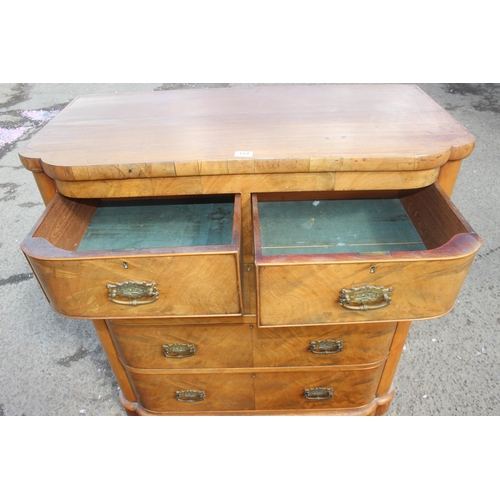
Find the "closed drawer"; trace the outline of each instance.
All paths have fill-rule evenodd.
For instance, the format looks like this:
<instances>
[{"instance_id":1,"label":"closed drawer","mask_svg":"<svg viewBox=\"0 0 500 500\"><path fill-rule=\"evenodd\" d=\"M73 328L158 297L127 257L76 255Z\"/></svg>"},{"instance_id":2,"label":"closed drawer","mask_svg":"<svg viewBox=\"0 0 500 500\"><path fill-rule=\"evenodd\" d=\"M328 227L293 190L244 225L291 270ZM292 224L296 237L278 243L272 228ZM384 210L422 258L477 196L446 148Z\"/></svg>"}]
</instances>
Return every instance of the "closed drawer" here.
<instances>
[{"instance_id":1,"label":"closed drawer","mask_svg":"<svg viewBox=\"0 0 500 500\"><path fill-rule=\"evenodd\" d=\"M262 369L217 371L205 370L175 371L126 369L137 394L137 401L142 408L151 412L183 412L258 410L331 409L362 407L374 401L385 361L367 365L303 370L299 369L275 370Z\"/></svg>"},{"instance_id":2,"label":"closed drawer","mask_svg":"<svg viewBox=\"0 0 500 500\"><path fill-rule=\"evenodd\" d=\"M378 193L304 193L299 200L296 195L284 194L253 195L252 200L259 326L277 326L411 320L435 317L445 314L452 308L475 255L481 244L481 240L456 209L439 185L435 184L419 190Z\"/></svg>"},{"instance_id":3,"label":"closed drawer","mask_svg":"<svg viewBox=\"0 0 500 500\"><path fill-rule=\"evenodd\" d=\"M298 370L257 373L255 380L255 409L260 410L342 408L352 408L365 405L373 401L375 397L377 389L384 366L384 362L355 369L352 367L304 371Z\"/></svg>"},{"instance_id":4,"label":"closed drawer","mask_svg":"<svg viewBox=\"0 0 500 500\"><path fill-rule=\"evenodd\" d=\"M166 325L159 323L148 325L138 325L116 321L108 321L108 326L121 359L124 364L134 368L150 368L159 369L239 367L252 366L252 343L251 330L248 324L200 325Z\"/></svg>"},{"instance_id":5,"label":"closed drawer","mask_svg":"<svg viewBox=\"0 0 500 500\"><path fill-rule=\"evenodd\" d=\"M23 243L22 248L54 309L62 315L84 318L150 317L155 316L172 317L241 315L242 311L240 276L240 256L241 212L240 196L116 201L84 200L71 199L56 195L35 227Z\"/></svg>"},{"instance_id":6,"label":"closed drawer","mask_svg":"<svg viewBox=\"0 0 500 500\"><path fill-rule=\"evenodd\" d=\"M203 372L199 371L179 374L170 374L164 371L143 371L128 369L130 379L135 388L138 402L144 409L154 412L190 412L213 411L249 410L254 409L254 390L252 373L216 373L209 371Z\"/></svg>"},{"instance_id":7,"label":"closed drawer","mask_svg":"<svg viewBox=\"0 0 500 500\"><path fill-rule=\"evenodd\" d=\"M388 353L396 327L396 323L380 323L366 324L359 325L271 328L257 328L253 329L254 341L254 349L253 358L255 366L316 366L349 365L371 363L384 359Z\"/></svg>"}]
</instances>

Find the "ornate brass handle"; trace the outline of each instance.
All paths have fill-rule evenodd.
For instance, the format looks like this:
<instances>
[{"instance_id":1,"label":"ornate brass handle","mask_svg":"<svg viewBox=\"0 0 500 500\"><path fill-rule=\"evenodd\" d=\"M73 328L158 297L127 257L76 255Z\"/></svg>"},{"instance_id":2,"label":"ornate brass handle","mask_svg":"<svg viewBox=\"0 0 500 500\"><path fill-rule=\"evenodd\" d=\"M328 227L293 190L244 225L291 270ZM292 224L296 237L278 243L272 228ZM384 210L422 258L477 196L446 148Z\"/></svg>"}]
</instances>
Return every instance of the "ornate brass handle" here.
<instances>
[{"instance_id":1,"label":"ornate brass handle","mask_svg":"<svg viewBox=\"0 0 500 500\"><path fill-rule=\"evenodd\" d=\"M342 289L340 293L339 303L343 307L350 310L370 310L382 308L390 305L392 298L392 294L393 288L370 286L364 286L366 287L353 288L348 290Z\"/></svg>"},{"instance_id":2,"label":"ornate brass handle","mask_svg":"<svg viewBox=\"0 0 500 500\"><path fill-rule=\"evenodd\" d=\"M108 299L116 304L134 306L148 304L154 302L159 298L159 294L156 283L127 281L123 283L107 284L107 286L109 293ZM132 300L118 300L116 297L126 298ZM140 299L147 299L145 300L138 300Z\"/></svg>"},{"instance_id":3,"label":"ornate brass handle","mask_svg":"<svg viewBox=\"0 0 500 500\"><path fill-rule=\"evenodd\" d=\"M175 343L173 344L166 344L162 346L164 356L170 358L183 358L193 356L196 352L196 344L185 344Z\"/></svg>"},{"instance_id":4,"label":"ornate brass handle","mask_svg":"<svg viewBox=\"0 0 500 500\"><path fill-rule=\"evenodd\" d=\"M205 398L205 392L200 390L180 390L176 392L176 399L181 402L186 402L191 403L203 401Z\"/></svg>"},{"instance_id":5,"label":"ornate brass handle","mask_svg":"<svg viewBox=\"0 0 500 500\"><path fill-rule=\"evenodd\" d=\"M320 340L318 341L311 341L310 343L309 350L314 354L331 354L341 352L343 349L343 340Z\"/></svg>"},{"instance_id":6,"label":"ornate brass handle","mask_svg":"<svg viewBox=\"0 0 500 500\"><path fill-rule=\"evenodd\" d=\"M312 400L324 400L329 399L333 397L333 388L317 387L311 388L304 389L303 396L304 398Z\"/></svg>"}]
</instances>

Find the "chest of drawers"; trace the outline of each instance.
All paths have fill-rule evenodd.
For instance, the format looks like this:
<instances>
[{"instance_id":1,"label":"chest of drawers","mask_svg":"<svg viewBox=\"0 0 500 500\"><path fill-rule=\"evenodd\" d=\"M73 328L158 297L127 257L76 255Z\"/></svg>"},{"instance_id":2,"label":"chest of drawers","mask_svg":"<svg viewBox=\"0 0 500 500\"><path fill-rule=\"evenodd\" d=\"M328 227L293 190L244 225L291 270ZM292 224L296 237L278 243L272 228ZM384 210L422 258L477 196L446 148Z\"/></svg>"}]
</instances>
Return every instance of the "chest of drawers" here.
<instances>
[{"instance_id":1,"label":"chest of drawers","mask_svg":"<svg viewBox=\"0 0 500 500\"><path fill-rule=\"evenodd\" d=\"M30 141L20 155L23 165L33 172L47 209L21 246L46 296L56 312L72 318L91 319L119 383L121 402L130 414L150 415L237 414L303 414L376 415L386 412L394 395L392 380L412 321L442 316L452 308L481 241L449 199L462 161L474 149L474 137L417 87L406 85L324 85L197 90L89 96L76 99Z\"/></svg>"}]
</instances>

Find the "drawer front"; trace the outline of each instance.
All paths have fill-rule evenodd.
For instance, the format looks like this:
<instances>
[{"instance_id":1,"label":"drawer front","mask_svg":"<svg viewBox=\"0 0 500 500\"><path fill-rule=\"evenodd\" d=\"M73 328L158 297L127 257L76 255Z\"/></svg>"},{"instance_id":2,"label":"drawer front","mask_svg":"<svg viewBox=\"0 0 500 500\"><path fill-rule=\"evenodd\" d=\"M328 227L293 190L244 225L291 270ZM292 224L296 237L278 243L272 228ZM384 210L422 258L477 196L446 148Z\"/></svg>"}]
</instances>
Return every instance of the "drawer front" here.
<instances>
[{"instance_id":1,"label":"drawer front","mask_svg":"<svg viewBox=\"0 0 500 500\"><path fill-rule=\"evenodd\" d=\"M369 321L396 321L422 319L441 316L452 309L464 280L473 261L474 254L460 259L383 262L379 261L327 264L264 266L258 269L258 306L260 326L303 325L364 322ZM353 301L352 309L341 305L342 297L351 292L355 298L357 293L369 295L374 290L374 298L365 308ZM390 290L390 301L384 298L385 290Z\"/></svg>"},{"instance_id":2,"label":"drawer front","mask_svg":"<svg viewBox=\"0 0 500 500\"><path fill-rule=\"evenodd\" d=\"M218 373L208 372L201 374L198 370L196 374L191 373L170 375L163 371L144 373L129 369L129 375L136 391L138 402L144 409L154 412L167 412L171 411L180 412L247 410L254 409L254 393L253 378L251 373Z\"/></svg>"},{"instance_id":3,"label":"drawer front","mask_svg":"<svg viewBox=\"0 0 500 500\"><path fill-rule=\"evenodd\" d=\"M455 302L481 241L437 184L420 190L394 193L388 192L379 200L376 193L350 193L334 194L303 193L303 199L293 200L290 194L282 195L282 201L274 195L253 195L252 201L259 323L261 327L412 320L441 316L450 311ZM347 199L331 199L340 195ZM262 205L262 220L258 207Z\"/></svg>"},{"instance_id":4,"label":"drawer front","mask_svg":"<svg viewBox=\"0 0 500 500\"><path fill-rule=\"evenodd\" d=\"M240 196L236 195L223 204L186 200L173 207L166 200L161 206L161 200L150 206L143 202L148 210L144 211L140 201L130 202L133 206L115 207L99 206L99 200L72 200L56 195L35 227L23 243L22 248L47 297L56 311L63 315L82 318L171 317L242 315L240 267L241 223ZM126 215L129 209L137 209L131 223ZM212 208L220 205L228 206L225 211ZM185 215L186 207L192 207L192 214ZM189 245L158 247L161 243L173 245ZM198 216L194 223L188 215ZM177 221L174 214L180 214ZM144 225L141 216L146 218ZM116 218L116 230L113 223ZM135 248L128 249L127 244Z\"/></svg>"},{"instance_id":5,"label":"drawer front","mask_svg":"<svg viewBox=\"0 0 500 500\"><path fill-rule=\"evenodd\" d=\"M389 350L397 323L376 323L374 324L331 326L323 327L254 328L254 352L253 357L255 366L319 366L360 364L377 362L385 358Z\"/></svg>"},{"instance_id":6,"label":"drawer front","mask_svg":"<svg viewBox=\"0 0 500 500\"><path fill-rule=\"evenodd\" d=\"M237 254L221 255L160 256L142 257L123 256L117 259L86 259L66 260L62 259L46 260L28 257L31 266L56 312L66 316L85 318L106 318L162 316L166 317L183 316L236 315L241 314L239 278L239 259ZM112 288L131 282L131 287L142 287L138 294L142 295L133 304L133 293L123 297L119 295L112 297ZM148 294L152 284L158 294L156 299Z\"/></svg>"},{"instance_id":7,"label":"drawer front","mask_svg":"<svg viewBox=\"0 0 500 500\"><path fill-rule=\"evenodd\" d=\"M120 322L108 321L108 325L122 362L130 367L137 368L169 369L190 368L212 368L247 367L252 366L252 343L251 330L247 324L221 325L163 325L157 324L136 326L132 324L120 324Z\"/></svg>"},{"instance_id":8,"label":"drawer front","mask_svg":"<svg viewBox=\"0 0 500 500\"><path fill-rule=\"evenodd\" d=\"M255 380L255 408L258 410L342 408L352 408L365 405L374 400L384 364L382 363L366 369L346 370L335 369L329 370L294 371L263 373L257 373Z\"/></svg>"}]
</instances>

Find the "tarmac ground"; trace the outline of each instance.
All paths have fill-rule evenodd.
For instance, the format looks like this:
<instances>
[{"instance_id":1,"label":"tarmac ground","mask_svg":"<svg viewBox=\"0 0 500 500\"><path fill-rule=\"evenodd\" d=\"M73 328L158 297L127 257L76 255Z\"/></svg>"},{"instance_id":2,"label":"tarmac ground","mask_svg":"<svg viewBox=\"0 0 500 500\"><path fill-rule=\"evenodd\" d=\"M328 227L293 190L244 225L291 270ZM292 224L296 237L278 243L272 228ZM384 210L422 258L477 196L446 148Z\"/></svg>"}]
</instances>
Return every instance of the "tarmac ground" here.
<instances>
[{"instance_id":1,"label":"tarmac ground","mask_svg":"<svg viewBox=\"0 0 500 500\"><path fill-rule=\"evenodd\" d=\"M184 84L165 83L128 84L16 84L0 83L0 290L2 297L0 324L0 416L60 416L85 415L118 416L126 414L118 399L118 386L90 321L72 320L58 316L47 302L20 249L21 242L43 212L44 206L33 177L20 163L17 150L72 100L82 94L140 91L163 91L220 86L266 85L262 84ZM500 415L499 339L500 323L500 179L495 170L500 162L500 84L417 84L477 137L477 144L471 156L463 161L452 200L484 242L474 262L453 311L442 318L413 323L394 381L396 394L387 416Z\"/></svg>"}]
</instances>

